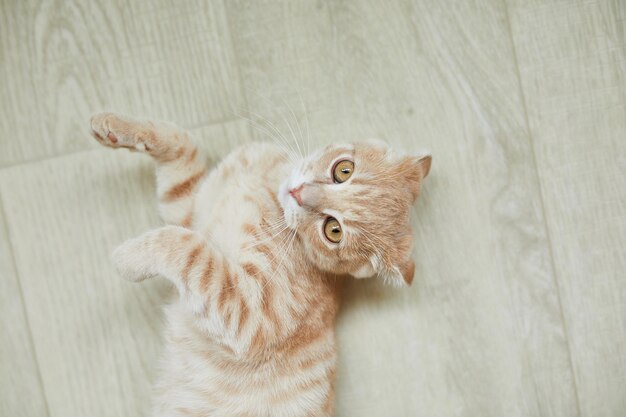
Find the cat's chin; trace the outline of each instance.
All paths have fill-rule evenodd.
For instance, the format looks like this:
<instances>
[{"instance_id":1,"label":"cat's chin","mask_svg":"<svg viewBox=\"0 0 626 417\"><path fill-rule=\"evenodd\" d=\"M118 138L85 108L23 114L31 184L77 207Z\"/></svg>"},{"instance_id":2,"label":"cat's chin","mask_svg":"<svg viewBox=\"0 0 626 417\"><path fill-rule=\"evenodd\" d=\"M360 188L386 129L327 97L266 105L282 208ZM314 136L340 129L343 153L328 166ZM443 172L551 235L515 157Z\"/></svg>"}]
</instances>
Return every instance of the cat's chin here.
<instances>
[{"instance_id":1,"label":"cat's chin","mask_svg":"<svg viewBox=\"0 0 626 417\"><path fill-rule=\"evenodd\" d=\"M299 211L302 210L295 201L290 195L288 191L288 186L287 182L283 182L280 186L277 197L280 204L282 208L285 222L288 227L293 230L297 228L298 224Z\"/></svg>"},{"instance_id":2,"label":"cat's chin","mask_svg":"<svg viewBox=\"0 0 626 417\"><path fill-rule=\"evenodd\" d=\"M284 215L284 219L287 227L293 230L297 229L299 222L301 208L290 198L286 202L283 209Z\"/></svg>"}]
</instances>

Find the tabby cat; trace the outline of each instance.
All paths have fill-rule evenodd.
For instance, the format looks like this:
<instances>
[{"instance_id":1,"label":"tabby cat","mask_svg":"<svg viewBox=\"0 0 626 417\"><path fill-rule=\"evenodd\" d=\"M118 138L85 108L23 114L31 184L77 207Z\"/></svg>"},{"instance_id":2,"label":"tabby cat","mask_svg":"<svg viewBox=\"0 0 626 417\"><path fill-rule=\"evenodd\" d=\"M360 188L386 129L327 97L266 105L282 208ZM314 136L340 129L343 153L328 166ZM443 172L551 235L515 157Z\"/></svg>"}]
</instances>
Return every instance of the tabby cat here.
<instances>
[{"instance_id":1,"label":"tabby cat","mask_svg":"<svg viewBox=\"0 0 626 417\"><path fill-rule=\"evenodd\" d=\"M100 113L90 119L93 135L102 145L144 152L155 159L159 213L167 225L122 243L113 253L113 260L122 277L135 282L160 275L172 282L179 292L177 302L166 307L166 347L156 387L153 416L226 416L231 417L332 416L337 352L333 327L339 303L338 285L348 276L360 278L376 276L399 285L411 284L415 265L410 258L412 237L408 222L409 212L432 163L429 155L407 156L394 153L385 143L374 140L350 144L332 145L302 158L292 148L267 142L250 144L235 150L211 171L186 132L168 123L138 120L110 113Z\"/></svg>"}]
</instances>

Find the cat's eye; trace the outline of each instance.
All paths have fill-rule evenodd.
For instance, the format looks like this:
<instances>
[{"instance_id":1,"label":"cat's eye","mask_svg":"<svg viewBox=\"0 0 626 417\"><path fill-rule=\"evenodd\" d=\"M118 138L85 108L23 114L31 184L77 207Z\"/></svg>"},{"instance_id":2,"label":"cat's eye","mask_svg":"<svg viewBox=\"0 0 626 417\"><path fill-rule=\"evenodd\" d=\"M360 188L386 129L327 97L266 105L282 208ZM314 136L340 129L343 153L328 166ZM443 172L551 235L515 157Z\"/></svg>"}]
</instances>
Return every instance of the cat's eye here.
<instances>
[{"instance_id":1,"label":"cat's eye","mask_svg":"<svg viewBox=\"0 0 626 417\"><path fill-rule=\"evenodd\" d=\"M335 164L332 171L334 183L342 183L348 180L351 176L353 172L354 168L354 163L350 160L341 160Z\"/></svg>"},{"instance_id":2,"label":"cat's eye","mask_svg":"<svg viewBox=\"0 0 626 417\"><path fill-rule=\"evenodd\" d=\"M340 243L343 234L341 226L337 220L332 217L328 217L325 222L323 228L324 234L328 240L334 243Z\"/></svg>"}]
</instances>

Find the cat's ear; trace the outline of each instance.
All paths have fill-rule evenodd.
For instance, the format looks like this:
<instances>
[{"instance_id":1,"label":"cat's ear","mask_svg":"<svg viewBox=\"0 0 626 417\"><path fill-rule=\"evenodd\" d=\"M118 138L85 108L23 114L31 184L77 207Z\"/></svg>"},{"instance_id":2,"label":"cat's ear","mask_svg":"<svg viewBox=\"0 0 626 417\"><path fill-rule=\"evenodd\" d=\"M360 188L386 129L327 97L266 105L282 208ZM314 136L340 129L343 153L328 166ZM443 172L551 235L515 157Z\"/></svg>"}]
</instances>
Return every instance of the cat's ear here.
<instances>
[{"instance_id":1,"label":"cat's ear","mask_svg":"<svg viewBox=\"0 0 626 417\"><path fill-rule=\"evenodd\" d=\"M417 197L421 187L421 182L429 173L431 167L432 157L430 153L425 153L418 155L405 157L401 164L401 168L404 173L409 189L414 201Z\"/></svg>"},{"instance_id":2,"label":"cat's ear","mask_svg":"<svg viewBox=\"0 0 626 417\"><path fill-rule=\"evenodd\" d=\"M415 267L415 265L413 261L409 259L409 260L399 265L395 265L389 268L385 268L379 272L379 276L383 278L387 282L391 283L392 285L399 286L409 286L413 282Z\"/></svg>"},{"instance_id":3,"label":"cat's ear","mask_svg":"<svg viewBox=\"0 0 626 417\"><path fill-rule=\"evenodd\" d=\"M413 281L415 269L415 264L413 260L409 259L409 260L402 264L398 266L398 268L401 274L403 280L406 285L411 285Z\"/></svg>"},{"instance_id":4,"label":"cat's ear","mask_svg":"<svg viewBox=\"0 0 626 417\"><path fill-rule=\"evenodd\" d=\"M431 166L432 159L432 155L428 152L416 157L416 163L420 169L421 171L421 175L422 179L426 177L429 173Z\"/></svg>"},{"instance_id":5,"label":"cat's ear","mask_svg":"<svg viewBox=\"0 0 626 417\"><path fill-rule=\"evenodd\" d=\"M410 285L413 281L415 266L414 262L410 259L399 265L385 265L378 257L373 256L370 260L350 274L356 278L367 278L375 276L378 276L387 282L397 286Z\"/></svg>"},{"instance_id":6,"label":"cat's ear","mask_svg":"<svg viewBox=\"0 0 626 417\"><path fill-rule=\"evenodd\" d=\"M377 274L378 271L375 269L374 262L373 258L365 263L356 270L351 273L352 277L359 279L372 277Z\"/></svg>"}]
</instances>

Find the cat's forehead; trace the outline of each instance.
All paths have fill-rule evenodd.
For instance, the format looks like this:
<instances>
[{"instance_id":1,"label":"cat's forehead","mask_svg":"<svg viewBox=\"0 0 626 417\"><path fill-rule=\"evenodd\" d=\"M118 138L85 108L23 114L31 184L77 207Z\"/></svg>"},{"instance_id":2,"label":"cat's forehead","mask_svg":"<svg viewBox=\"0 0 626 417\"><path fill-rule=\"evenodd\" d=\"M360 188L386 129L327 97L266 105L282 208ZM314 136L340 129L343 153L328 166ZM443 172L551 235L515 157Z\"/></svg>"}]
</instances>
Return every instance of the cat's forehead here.
<instances>
[{"instance_id":1,"label":"cat's forehead","mask_svg":"<svg viewBox=\"0 0 626 417\"><path fill-rule=\"evenodd\" d=\"M384 142L376 140L368 140L360 142L328 145L313 155L312 162L319 166L328 166L339 160L346 158L363 163L368 164L379 163L384 160L388 160L391 155L390 150Z\"/></svg>"},{"instance_id":2,"label":"cat's forehead","mask_svg":"<svg viewBox=\"0 0 626 417\"><path fill-rule=\"evenodd\" d=\"M333 145L329 145L321 149L312 156L311 161L314 164L318 166L327 166L331 164L338 159L343 158L353 158L354 152L355 150L353 144L335 144Z\"/></svg>"}]
</instances>

